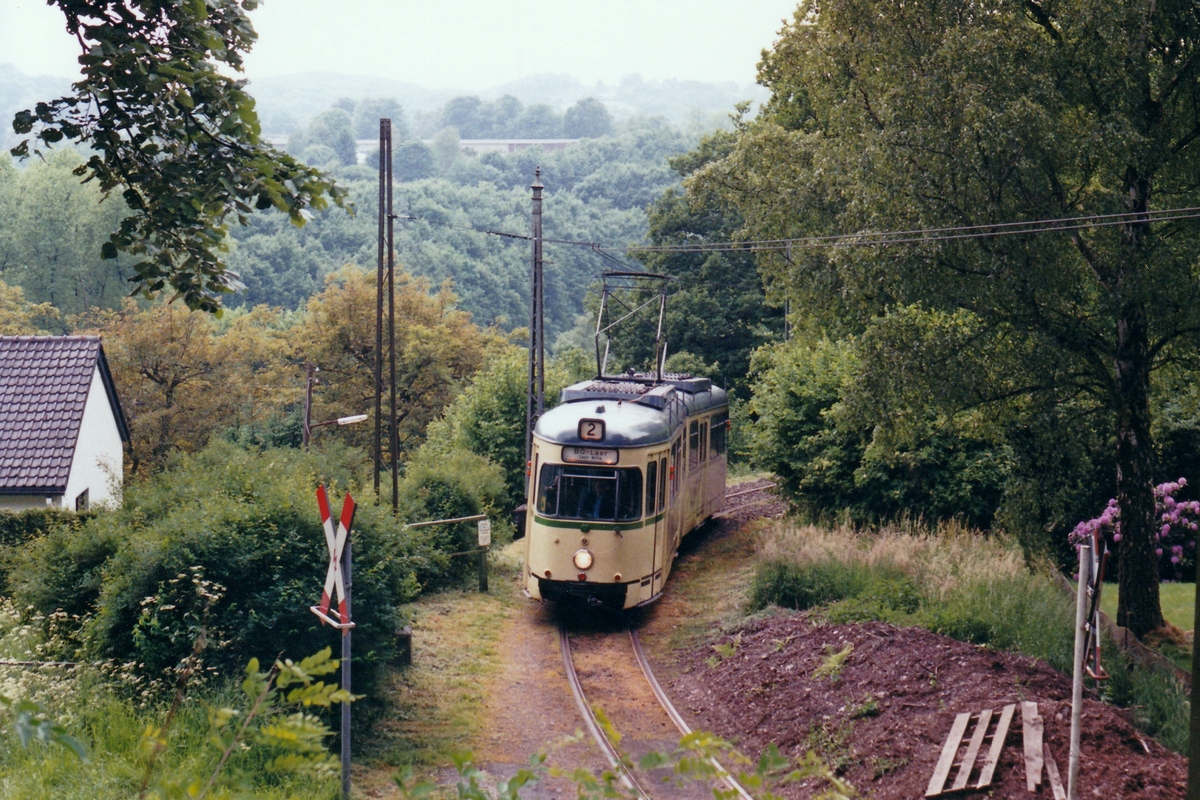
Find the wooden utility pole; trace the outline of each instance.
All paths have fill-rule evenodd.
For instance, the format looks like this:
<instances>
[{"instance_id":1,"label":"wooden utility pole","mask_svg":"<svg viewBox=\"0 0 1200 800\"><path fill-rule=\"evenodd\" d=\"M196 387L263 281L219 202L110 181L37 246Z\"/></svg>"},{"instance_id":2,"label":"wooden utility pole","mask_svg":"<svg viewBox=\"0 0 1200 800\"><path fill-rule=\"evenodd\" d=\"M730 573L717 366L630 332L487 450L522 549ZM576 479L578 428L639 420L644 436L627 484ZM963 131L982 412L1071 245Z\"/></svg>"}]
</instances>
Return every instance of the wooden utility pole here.
<instances>
[{"instance_id":1,"label":"wooden utility pole","mask_svg":"<svg viewBox=\"0 0 1200 800\"><path fill-rule=\"evenodd\" d=\"M379 185L378 208L376 332L374 369L375 393L375 420L373 458L373 484L376 506L379 502L380 490L380 471L382 467L382 333L384 267L386 196L385 189L385 176L390 170L389 158L384 154L390 154L391 125L389 119L380 119L379 150Z\"/></svg>"},{"instance_id":2,"label":"wooden utility pole","mask_svg":"<svg viewBox=\"0 0 1200 800\"><path fill-rule=\"evenodd\" d=\"M540 179L540 166L535 171L535 180L532 186L532 256L530 294L530 345L527 396L526 437L526 459L528 464L532 458L533 431L545 407L545 348L544 325L544 291L542 249L542 191L544 187ZM534 479L527 466L526 493L528 498L530 481Z\"/></svg>"},{"instance_id":3,"label":"wooden utility pole","mask_svg":"<svg viewBox=\"0 0 1200 800\"><path fill-rule=\"evenodd\" d=\"M397 417L396 357L395 349L394 238L393 188L392 151L392 139L389 119L388 124L388 146L385 153L381 153L381 161L386 154L387 256L389 339L390 405L390 437L392 488L392 505L394 514L398 512L398 449L399 441Z\"/></svg>"}]
</instances>

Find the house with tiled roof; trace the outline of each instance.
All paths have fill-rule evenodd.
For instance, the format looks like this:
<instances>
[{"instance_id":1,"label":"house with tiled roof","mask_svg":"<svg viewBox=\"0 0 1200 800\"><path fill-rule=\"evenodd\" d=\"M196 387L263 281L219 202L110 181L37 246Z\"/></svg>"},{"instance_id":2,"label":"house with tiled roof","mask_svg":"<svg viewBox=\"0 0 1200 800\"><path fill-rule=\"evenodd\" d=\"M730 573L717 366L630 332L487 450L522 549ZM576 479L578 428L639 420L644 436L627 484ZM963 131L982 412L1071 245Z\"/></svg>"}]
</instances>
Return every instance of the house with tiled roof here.
<instances>
[{"instance_id":1,"label":"house with tiled roof","mask_svg":"<svg viewBox=\"0 0 1200 800\"><path fill-rule=\"evenodd\" d=\"M123 473L124 445L130 441L128 429L99 336L0 336L0 510L52 506L78 510L119 502Z\"/></svg>"}]
</instances>

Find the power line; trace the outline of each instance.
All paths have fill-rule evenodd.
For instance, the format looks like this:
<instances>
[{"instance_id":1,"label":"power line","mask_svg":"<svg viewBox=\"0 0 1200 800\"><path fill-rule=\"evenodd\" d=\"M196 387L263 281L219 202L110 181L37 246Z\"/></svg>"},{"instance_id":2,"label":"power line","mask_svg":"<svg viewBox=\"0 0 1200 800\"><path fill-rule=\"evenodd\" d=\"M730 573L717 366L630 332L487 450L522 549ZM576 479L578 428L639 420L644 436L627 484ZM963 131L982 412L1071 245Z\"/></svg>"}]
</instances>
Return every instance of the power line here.
<instances>
[{"instance_id":1,"label":"power line","mask_svg":"<svg viewBox=\"0 0 1200 800\"><path fill-rule=\"evenodd\" d=\"M687 253L785 250L789 248L808 249L823 247L879 246L972 239L1066 231L1122 225L1137 222L1155 223L1200 218L1200 206L1146 211L979 225L877 232L864 232L783 239L707 242L671 245L628 245L623 248L607 248L629 253Z\"/></svg>"}]
</instances>

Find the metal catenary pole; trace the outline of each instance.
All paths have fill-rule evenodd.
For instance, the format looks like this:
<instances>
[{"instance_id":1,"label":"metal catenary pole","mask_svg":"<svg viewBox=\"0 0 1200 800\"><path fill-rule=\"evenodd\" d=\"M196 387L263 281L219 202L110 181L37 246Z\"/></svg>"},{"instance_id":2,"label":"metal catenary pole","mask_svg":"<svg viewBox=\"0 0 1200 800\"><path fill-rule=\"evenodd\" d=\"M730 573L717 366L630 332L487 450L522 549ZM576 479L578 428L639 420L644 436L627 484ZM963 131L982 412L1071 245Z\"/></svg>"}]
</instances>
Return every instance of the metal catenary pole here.
<instances>
[{"instance_id":1,"label":"metal catenary pole","mask_svg":"<svg viewBox=\"0 0 1200 800\"><path fill-rule=\"evenodd\" d=\"M395 288L394 229L392 156L391 137L389 132L389 146L386 154L388 166L386 178L387 190L387 246L389 346L390 398L390 444L393 514L398 512L399 485L398 470L398 460L399 438L397 416L397 399L395 333Z\"/></svg>"},{"instance_id":2,"label":"metal catenary pole","mask_svg":"<svg viewBox=\"0 0 1200 800\"><path fill-rule=\"evenodd\" d=\"M350 740L351 704L345 701L341 705L341 751L342 773L342 800L350 800L351 784L350 770L351 760ZM346 617L343 622L352 621L352 573L351 534L348 530L344 547L342 568L344 577L346 612ZM351 652L352 630L348 628L343 630L342 644L341 687L347 693L351 693Z\"/></svg>"},{"instance_id":3,"label":"metal catenary pole","mask_svg":"<svg viewBox=\"0 0 1200 800\"><path fill-rule=\"evenodd\" d=\"M1192 664L1192 672L1189 761L1187 799L1192 800L1200 800L1200 659L1193 655ZM1200 619L1200 590L1195 595L1195 619ZM1200 557L1197 557L1196 587L1200 587Z\"/></svg>"},{"instance_id":4,"label":"metal catenary pole","mask_svg":"<svg viewBox=\"0 0 1200 800\"><path fill-rule=\"evenodd\" d=\"M540 179L540 166L535 171L535 182L531 185L532 193L533 253L534 269L536 273L538 318L537 325L538 340L537 345L538 372L537 379L537 415L539 419L545 410L545 340L544 287L542 217L542 194L543 186Z\"/></svg>"},{"instance_id":5,"label":"metal catenary pole","mask_svg":"<svg viewBox=\"0 0 1200 800\"><path fill-rule=\"evenodd\" d=\"M1091 548L1085 545L1079 548L1079 567L1075 632L1070 736L1067 796L1069 800L1076 800L1078 793L1078 778L1080 749L1082 698L1086 642L1088 637L1086 629L1087 619L1088 594L1092 564Z\"/></svg>"},{"instance_id":6,"label":"metal catenary pole","mask_svg":"<svg viewBox=\"0 0 1200 800\"><path fill-rule=\"evenodd\" d=\"M535 180L532 186L532 259L530 277L530 338L527 392L526 437L526 460L528 465L532 459L533 431L538 420L544 411L544 337L542 330L544 315L542 306L544 297L542 282L542 191L544 187L540 179L540 166L535 171ZM526 488L525 496L528 497L531 477L527 465Z\"/></svg>"},{"instance_id":7,"label":"metal catenary pole","mask_svg":"<svg viewBox=\"0 0 1200 800\"><path fill-rule=\"evenodd\" d=\"M373 485L376 503L378 506L380 494L380 471L382 464L381 436L382 432L382 333L385 213L385 171L388 167L388 160L384 154L390 152L390 119L380 119L379 140L379 186L378 209L376 332L374 370L375 392L375 418L373 458Z\"/></svg>"}]
</instances>

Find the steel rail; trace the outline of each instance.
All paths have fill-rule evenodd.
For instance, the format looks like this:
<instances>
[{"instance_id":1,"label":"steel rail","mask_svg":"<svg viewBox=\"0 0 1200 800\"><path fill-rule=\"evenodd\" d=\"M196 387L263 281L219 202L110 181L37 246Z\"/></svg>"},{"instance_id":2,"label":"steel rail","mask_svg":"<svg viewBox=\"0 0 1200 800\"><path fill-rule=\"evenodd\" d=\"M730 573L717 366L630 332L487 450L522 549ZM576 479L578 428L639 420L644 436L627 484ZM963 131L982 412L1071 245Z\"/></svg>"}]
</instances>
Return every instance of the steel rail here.
<instances>
[{"instance_id":1,"label":"steel rail","mask_svg":"<svg viewBox=\"0 0 1200 800\"><path fill-rule=\"evenodd\" d=\"M751 488L725 495L726 500L743 495L776 487L777 483L769 483L764 485Z\"/></svg>"},{"instance_id":2,"label":"steel rail","mask_svg":"<svg viewBox=\"0 0 1200 800\"><path fill-rule=\"evenodd\" d=\"M619 774L624 785L637 796L649 800L650 794L646 792L623 762L618 752L601 729L589 704L573 664L568 634L565 627L560 627L560 649L565 670L576 704L587 728L612 766Z\"/></svg>"},{"instance_id":3,"label":"steel rail","mask_svg":"<svg viewBox=\"0 0 1200 800\"><path fill-rule=\"evenodd\" d=\"M770 497L756 500L736 506L732 508L713 514L711 519L721 519L729 516L736 512L756 506L776 501L778 498Z\"/></svg>"},{"instance_id":4,"label":"steel rail","mask_svg":"<svg viewBox=\"0 0 1200 800\"><path fill-rule=\"evenodd\" d=\"M674 706L657 680L641 645L637 631L631 628L629 634L636 659L653 692L664 710L683 737L691 734L692 730ZM709 756L708 761L715 769L720 780L727 788L736 792L742 800L754 800L751 796L719 762L716 758Z\"/></svg>"}]
</instances>

